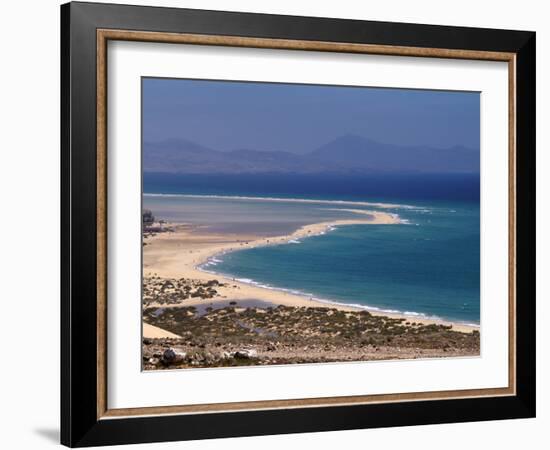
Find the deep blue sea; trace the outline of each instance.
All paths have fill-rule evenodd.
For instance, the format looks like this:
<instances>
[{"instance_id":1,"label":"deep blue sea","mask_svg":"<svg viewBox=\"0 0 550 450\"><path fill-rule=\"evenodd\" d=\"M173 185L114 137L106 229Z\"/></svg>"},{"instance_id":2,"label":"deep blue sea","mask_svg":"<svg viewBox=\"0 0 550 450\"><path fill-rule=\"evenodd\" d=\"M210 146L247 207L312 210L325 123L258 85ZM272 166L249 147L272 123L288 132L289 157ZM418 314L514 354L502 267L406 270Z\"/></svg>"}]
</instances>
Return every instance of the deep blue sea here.
<instances>
[{"instance_id":1,"label":"deep blue sea","mask_svg":"<svg viewBox=\"0 0 550 450\"><path fill-rule=\"evenodd\" d=\"M380 309L389 312L400 312L478 324L480 319L480 221L478 176L413 176L369 178L338 177L321 179L299 176L264 178L220 176L207 185L203 177L144 175L144 207L151 209L156 216L172 221L202 224L217 232L247 232L264 235L285 234L304 224L334 219L358 217L350 209L380 209L360 202L391 202L395 207L381 210L398 214L404 223L396 225L355 225L339 226L323 235L310 237L293 243L243 250L218 256L207 263L204 269L275 289L285 289L314 298ZM316 199L322 202L316 203L261 199L262 197L285 199ZM260 197L243 199L237 196Z\"/></svg>"}]
</instances>

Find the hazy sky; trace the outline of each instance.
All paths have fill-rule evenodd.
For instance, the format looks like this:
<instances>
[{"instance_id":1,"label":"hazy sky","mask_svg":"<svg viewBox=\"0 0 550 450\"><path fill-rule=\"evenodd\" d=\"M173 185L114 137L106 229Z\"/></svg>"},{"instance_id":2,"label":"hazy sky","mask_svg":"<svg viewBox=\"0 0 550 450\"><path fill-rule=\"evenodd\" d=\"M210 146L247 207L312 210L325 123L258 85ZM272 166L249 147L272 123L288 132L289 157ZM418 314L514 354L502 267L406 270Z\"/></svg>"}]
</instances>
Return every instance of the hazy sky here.
<instances>
[{"instance_id":1,"label":"hazy sky","mask_svg":"<svg viewBox=\"0 0 550 450\"><path fill-rule=\"evenodd\" d=\"M405 145L424 145L443 148L459 145L478 149L480 132L479 93L415 90L240 82L143 78L143 138L147 142L176 138L184 138L217 150L229 150L243 148L258 150L279 150L300 153L308 152L342 135L355 134L385 143Z\"/></svg>"}]
</instances>

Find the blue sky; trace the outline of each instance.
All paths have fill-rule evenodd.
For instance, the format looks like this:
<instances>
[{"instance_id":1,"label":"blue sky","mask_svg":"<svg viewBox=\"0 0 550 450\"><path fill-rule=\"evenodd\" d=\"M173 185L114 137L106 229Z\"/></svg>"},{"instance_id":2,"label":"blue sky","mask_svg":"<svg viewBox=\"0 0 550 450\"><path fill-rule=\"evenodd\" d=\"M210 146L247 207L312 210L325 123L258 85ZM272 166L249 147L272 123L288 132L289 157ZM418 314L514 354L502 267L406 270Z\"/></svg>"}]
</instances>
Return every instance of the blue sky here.
<instances>
[{"instance_id":1,"label":"blue sky","mask_svg":"<svg viewBox=\"0 0 550 450\"><path fill-rule=\"evenodd\" d=\"M143 137L146 143L176 138L183 138L217 150L230 150L244 148L270 151L279 150L301 154L308 152L342 135L355 134L388 144L440 147L466 146L475 149L479 149L480 123L479 93L354 87L171 79L143 78Z\"/></svg>"}]
</instances>

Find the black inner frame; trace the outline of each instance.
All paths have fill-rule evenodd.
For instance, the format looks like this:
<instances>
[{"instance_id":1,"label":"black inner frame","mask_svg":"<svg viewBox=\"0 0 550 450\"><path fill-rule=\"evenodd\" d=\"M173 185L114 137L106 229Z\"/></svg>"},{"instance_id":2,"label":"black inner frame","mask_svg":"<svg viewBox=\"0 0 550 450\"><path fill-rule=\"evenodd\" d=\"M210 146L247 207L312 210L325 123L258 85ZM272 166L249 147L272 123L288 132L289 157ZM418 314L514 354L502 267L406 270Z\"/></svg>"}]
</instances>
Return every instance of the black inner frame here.
<instances>
[{"instance_id":1,"label":"black inner frame","mask_svg":"<svg viewBox=\"0 0 550 450\"><path fill-rule=\"evenodd\" d=\"M535 89L535 33L531 32L319 18L88 3L77 2L61 5L61 442L69 447L275 434L534 417L535 413ZM96 143L96 32L99 28L320 41L505 52L516 53L516 199L516 299L516 396L509 396L287 409L104 419L97 420L97 310Z\"/></svg>"}]
</instances>

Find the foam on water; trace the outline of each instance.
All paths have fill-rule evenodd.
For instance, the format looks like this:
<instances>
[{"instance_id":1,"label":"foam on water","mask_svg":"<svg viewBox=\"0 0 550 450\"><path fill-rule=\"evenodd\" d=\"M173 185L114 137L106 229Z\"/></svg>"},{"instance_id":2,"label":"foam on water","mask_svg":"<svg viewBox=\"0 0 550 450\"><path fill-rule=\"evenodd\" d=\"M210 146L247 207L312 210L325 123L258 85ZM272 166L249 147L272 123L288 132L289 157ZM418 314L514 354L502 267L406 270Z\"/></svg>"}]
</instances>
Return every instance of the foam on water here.
<instances>
[{"instance_id":1,"label":"foam on water","mask_svg":"<svg viewBox=\"0 0 550 450\"><path fill-rule=\"evenodd\" d=\"M167 193L144 193L143 197L178 197L194 199L226 199L231 200L272 202L295 203L317 204L342 205L367 206L381 208L393 208L414 209L418 207L409 205L378 202L355 201L345 200L334 200L314 199L275 197L242 196L234 195L213 195L191 194Z\"/></svg>"}]
</instances>

